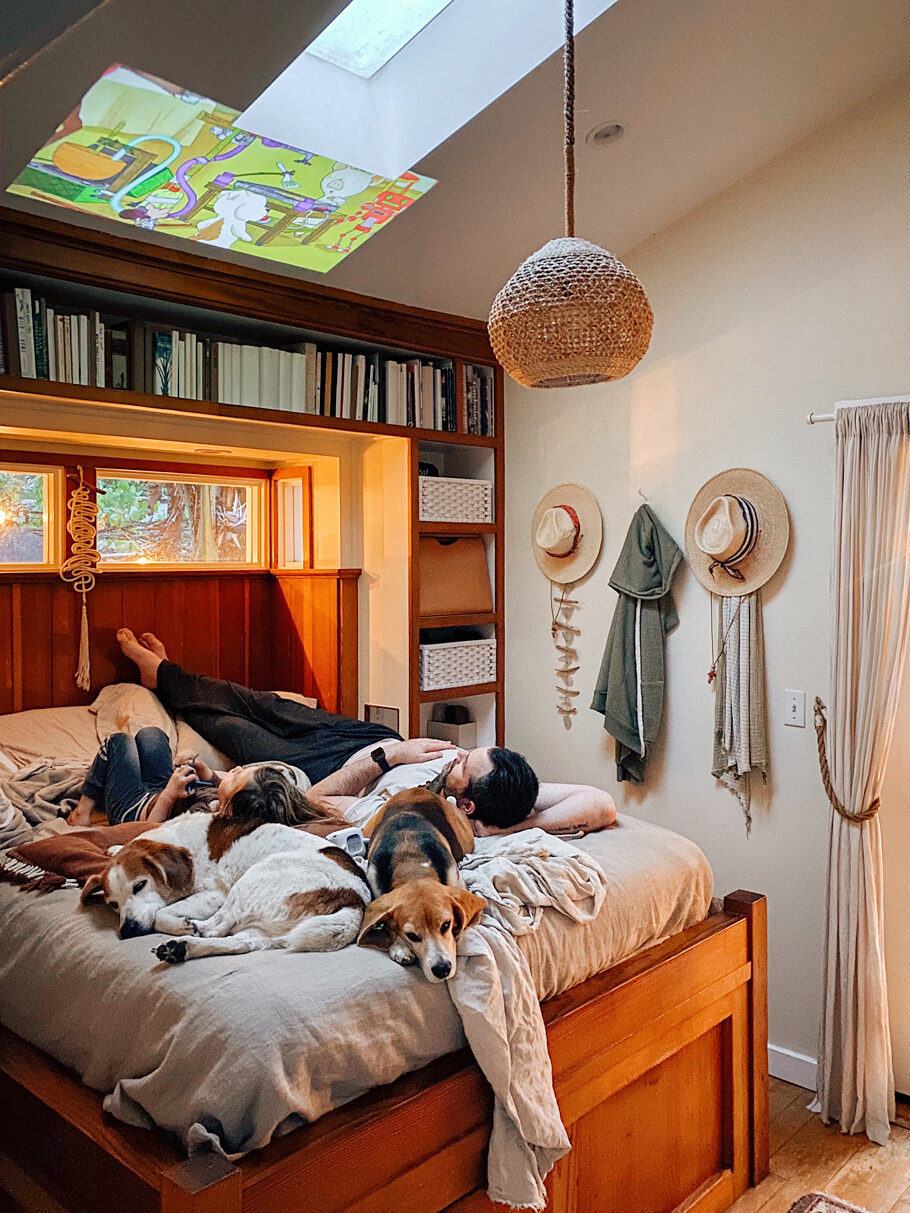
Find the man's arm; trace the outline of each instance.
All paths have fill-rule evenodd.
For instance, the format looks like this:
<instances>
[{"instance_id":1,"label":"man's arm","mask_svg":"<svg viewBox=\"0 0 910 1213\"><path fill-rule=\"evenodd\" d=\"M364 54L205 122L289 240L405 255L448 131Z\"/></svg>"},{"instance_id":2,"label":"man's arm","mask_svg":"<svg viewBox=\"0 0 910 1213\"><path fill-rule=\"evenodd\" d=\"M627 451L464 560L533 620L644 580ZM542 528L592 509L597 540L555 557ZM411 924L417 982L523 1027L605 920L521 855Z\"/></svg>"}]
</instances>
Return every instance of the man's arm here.
<instances>
[{"instance_id":1,"label":"man's arm","mask_svg":"<svg viewBox=\"0 0 910 1213\"><path fill-rule=\"evenodd\" d=\"M310 793L315 796L340 796L355 797L378 779L383 773L380 767L369 756L346 764L311 787ZM455 747L448 743L437 739L417 738L408 741L392 742L381 745L390 766L427 762L444 755L450 750L454 756Z\"/></svg>"},{"instance_id":2,"label":"man's arm","mask_svg":"<svg viewBox=\"0 0 910 1213\"><path fill-rule=\"evenodd\" d=\"M585 785L543 783L540 787L534 810L525 820L510 828L502 829L485 825L473 819L474 833L480 836L512 833L537 827L553 834L569 834L586 833L611 826L616 820L616 807L612 797L606 791Z\"/></svg>"}]
</instances>

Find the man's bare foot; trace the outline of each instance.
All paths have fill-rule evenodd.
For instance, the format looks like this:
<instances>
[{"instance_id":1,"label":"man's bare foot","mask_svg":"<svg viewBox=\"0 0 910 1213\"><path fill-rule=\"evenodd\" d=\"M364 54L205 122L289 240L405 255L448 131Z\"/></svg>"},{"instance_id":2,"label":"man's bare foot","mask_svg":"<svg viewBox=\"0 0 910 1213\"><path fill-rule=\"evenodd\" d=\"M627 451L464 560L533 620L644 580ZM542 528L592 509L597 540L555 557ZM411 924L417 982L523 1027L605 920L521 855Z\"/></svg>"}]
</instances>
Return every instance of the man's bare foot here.
<instances>
[{"instance_id":1,"label":"man's bare foot","mask_svg":"<svg viewBox=\"0 0 910 1213\"><path fill-rule=\"evenodd\" d=\"M89 799L82 796L76 806L66 815L65 819L68 825L74 827L87 827L91 825L91 814L95 804Z\"/></svg>"},{"instance_id":2,"label":"man's bare foot","mask_svg":"<svg viewBox=\"0 0 910 1213\"><path fill-rule=\"evenodd\" d=\"M167 655L165 647L159 638L154 634L150 632L143 632L139 638L139 642L152 653L163 660L167 660Z\"/></svg>"},{"instance_id":3,"label":"man's bare foot","mask_svg":"<svg viewBox=\"0 0 910 1213\"><path fill-rule=\"evenodd\" d=\"M133 632L127 628L120 628L116 634L116 638L124 654L138 666L142 685L150 689L155 689L157 685L157 670L163 658L152 652L138 641Z\"/></svg>"}]
</instances>

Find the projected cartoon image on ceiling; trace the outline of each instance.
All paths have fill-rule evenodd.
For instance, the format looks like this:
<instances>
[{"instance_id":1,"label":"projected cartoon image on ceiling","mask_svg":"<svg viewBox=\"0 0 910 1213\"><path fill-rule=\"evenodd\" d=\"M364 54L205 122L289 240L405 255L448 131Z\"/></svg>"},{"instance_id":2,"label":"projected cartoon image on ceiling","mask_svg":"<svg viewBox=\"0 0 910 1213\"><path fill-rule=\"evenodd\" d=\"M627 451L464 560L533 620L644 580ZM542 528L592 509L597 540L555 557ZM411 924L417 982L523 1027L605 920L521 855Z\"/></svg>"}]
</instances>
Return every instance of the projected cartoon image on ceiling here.
<instances>
[{"instance_id":1,"label":"projected cartoon image on ceiling","mask_svg":"<svg viewBox=\"0 0 910 1213\"><path fill-rule=\"evenodd\" d=\"M209 247L228 249L291 266L326 273L432 187L434 180L406 171L394 180L236 128L237 111L137 70L115 65L102 75L15 180L7 192L192 241L202 253Z\"/></svg>"}]
</instances>

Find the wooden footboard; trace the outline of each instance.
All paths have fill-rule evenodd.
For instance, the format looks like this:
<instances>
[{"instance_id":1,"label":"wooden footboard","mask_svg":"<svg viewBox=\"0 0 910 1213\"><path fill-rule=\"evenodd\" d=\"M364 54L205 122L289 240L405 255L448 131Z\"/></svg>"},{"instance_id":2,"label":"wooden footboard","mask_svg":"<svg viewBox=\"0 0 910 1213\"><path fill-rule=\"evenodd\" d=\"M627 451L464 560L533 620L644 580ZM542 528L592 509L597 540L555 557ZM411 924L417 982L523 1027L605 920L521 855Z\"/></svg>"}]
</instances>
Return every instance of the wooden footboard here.
<instances>
[{"instance_id":1,"label":"wooden footboard","mask_svg":"<svg viewBox=\"0 0 910 1213\"><path fill-rule=\"evenodd\" d=\"M725 899L724 911L543 1004L557 1096L574 1148L555 1168L548 1184L550 1213L718 1213L768 1173L766 906L763 896L740 891ZM495 1209L484 1193L492 1096L468 1051L450 1055L277 1140L235 1166L212 1154L186 1159L159 1135L122 1126L102 1112L100 1099L60 1066L6 1031L0 1039L0 1185L25 1209L186 1213L338 1213L345 1209L365 1213L481 1213Z\"/></svg>"}]
</instances>

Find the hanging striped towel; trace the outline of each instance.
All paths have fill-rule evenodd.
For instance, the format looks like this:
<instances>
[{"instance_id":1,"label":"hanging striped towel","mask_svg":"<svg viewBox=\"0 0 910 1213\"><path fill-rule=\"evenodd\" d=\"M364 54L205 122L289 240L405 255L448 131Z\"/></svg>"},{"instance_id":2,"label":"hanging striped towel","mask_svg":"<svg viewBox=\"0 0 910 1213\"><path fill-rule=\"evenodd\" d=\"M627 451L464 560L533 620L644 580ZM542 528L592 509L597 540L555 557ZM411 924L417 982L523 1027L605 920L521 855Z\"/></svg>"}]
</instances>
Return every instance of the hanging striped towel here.
<instances>
[{"instance_id":1,"label":"hanging striped towel","mask_svg":"<svg viewBox=\"0 0 910 1213\"><path fill-rule=\"evenodd\" d=\"M716 664L714 736L712 774L726 786L740 803L745 817L747 834L751 831L751 775L756 769L766 781L768 766L765 699L764 646L760 590L746 597L721 597L717 623L717 650L721 655Z\"/></svg>"}]
</instances>

